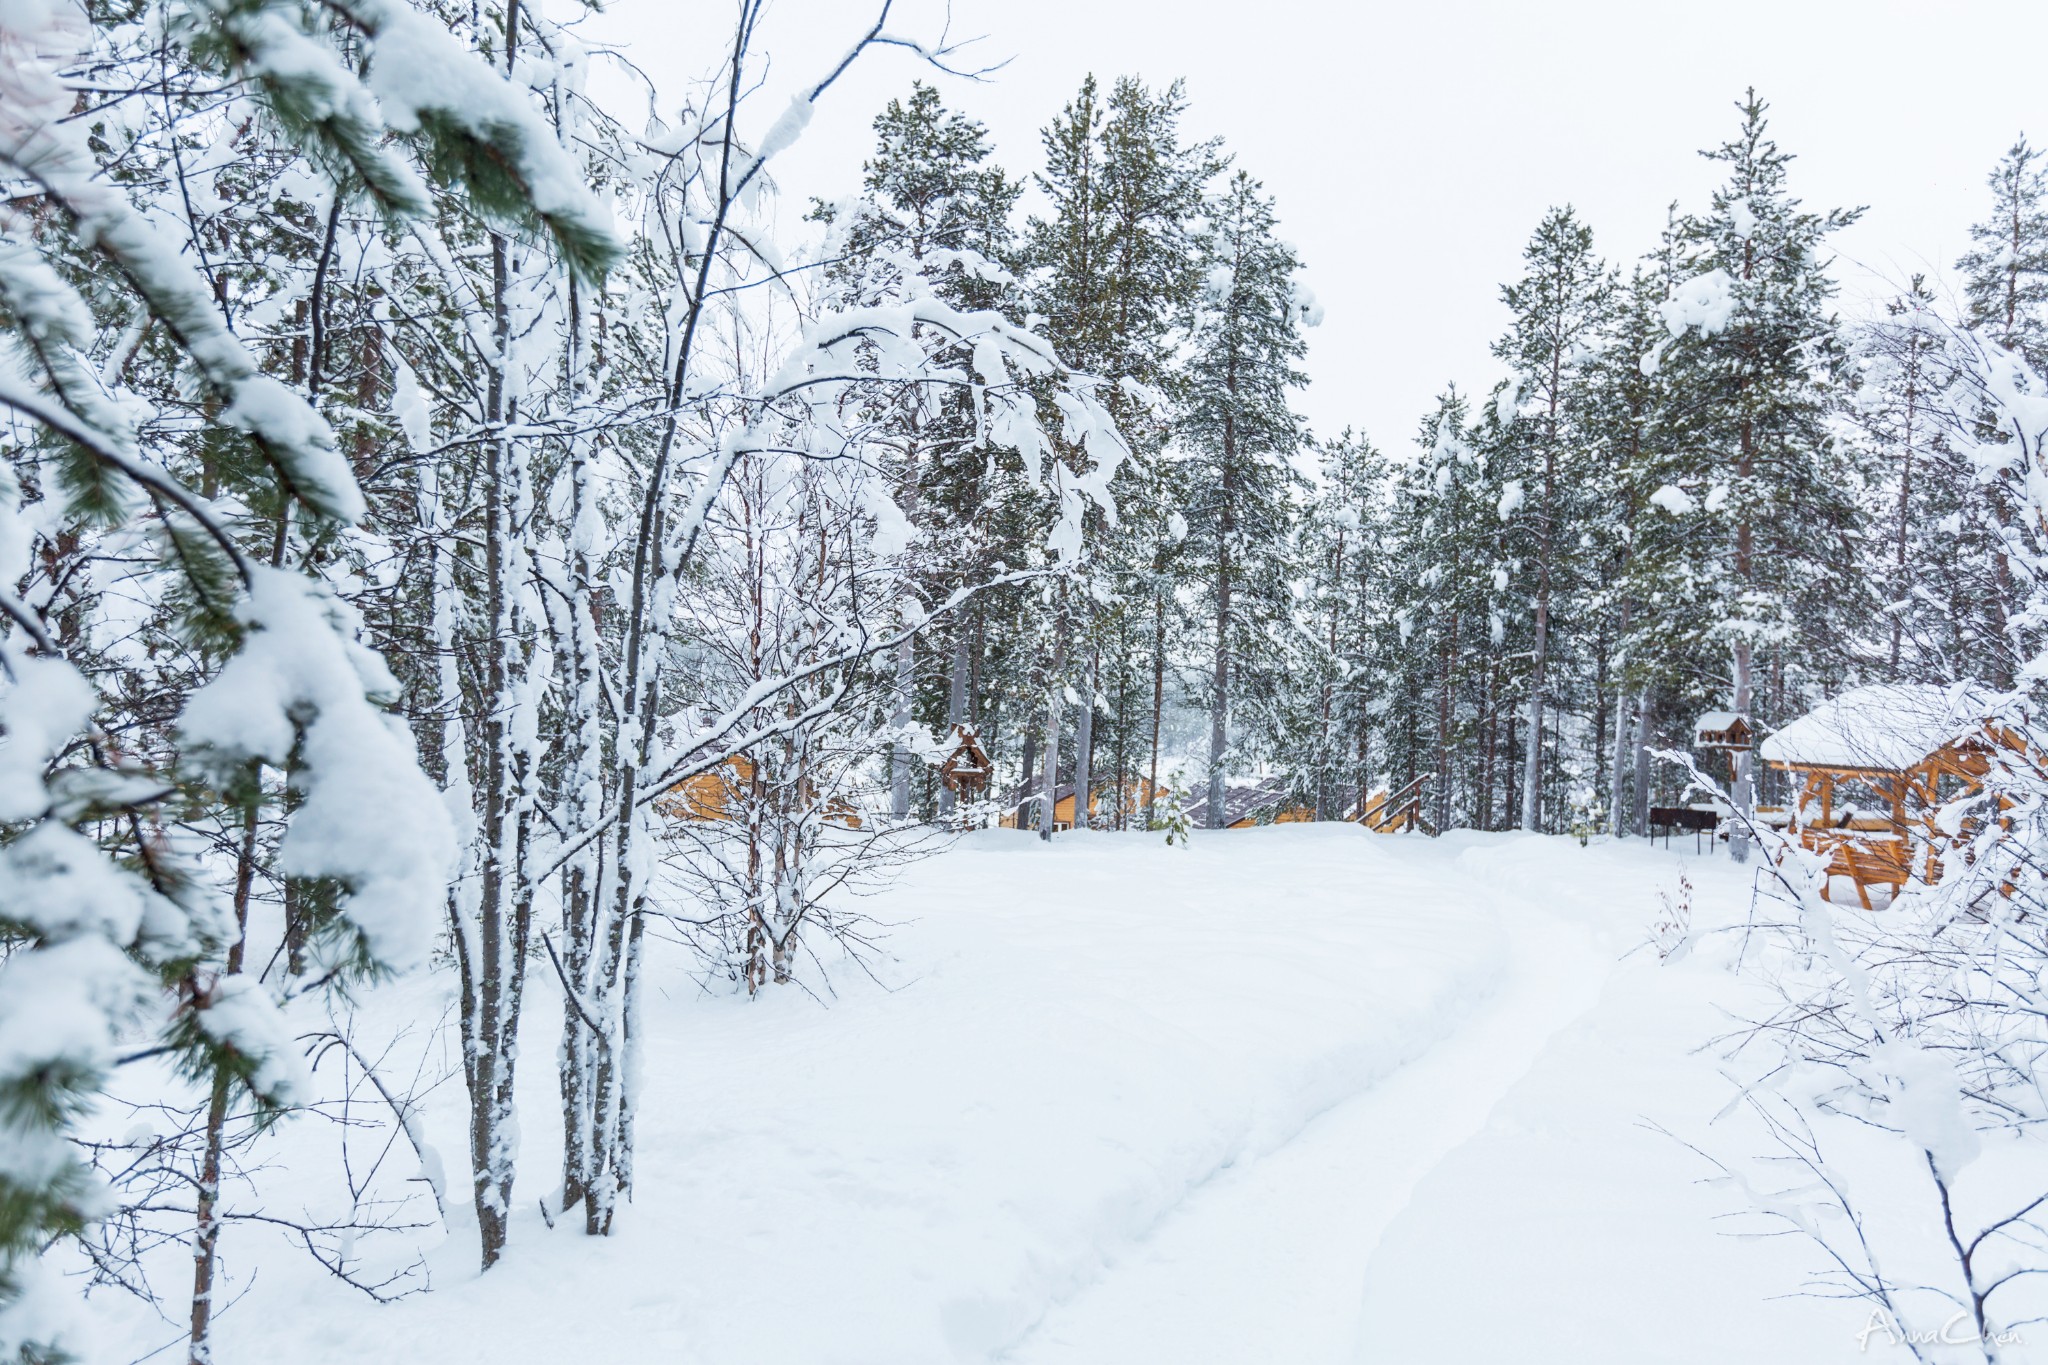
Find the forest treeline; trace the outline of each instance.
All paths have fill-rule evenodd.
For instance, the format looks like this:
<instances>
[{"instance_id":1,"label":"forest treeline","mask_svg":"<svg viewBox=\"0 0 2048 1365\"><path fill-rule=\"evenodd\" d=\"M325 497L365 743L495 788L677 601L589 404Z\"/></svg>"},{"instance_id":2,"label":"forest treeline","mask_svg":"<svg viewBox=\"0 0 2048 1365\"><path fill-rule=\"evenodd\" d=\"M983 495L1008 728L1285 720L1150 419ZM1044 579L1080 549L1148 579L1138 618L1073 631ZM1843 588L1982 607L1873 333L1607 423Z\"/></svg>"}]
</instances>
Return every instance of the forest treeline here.
<instances>
[{"instance_id":1,"label":"forest treeline","mask_svg":"<svg viewBox=\"0 0 2048 1365\"><path fill-rule=\"evenodd\" d=\"M1860 210L1807 207L1755 93L1739 102L1728 142L1704 152L1725 176L1706 204L1672 205L1657 247L1639 260L1610 261L1569 205L1545 213L1523 248L1524 274L1499 288L1506 319L1491 349L1508 374L1484 390L1448 385L1411 436L1309 432L1290 404L1314 311L1271 201L1217 143L1188 143L1179 130L1184 92L1124 78L1102 103L1092 81L1044 133L1046 219L990 220L979 245L1015 268L1019 301L1084 369L1140 378L1162 401L1117 409L1135 454L1111 485L1118 516L1094 515L1079 576L1057 592L991 597L914 647L915 716L929 727L974 723L1008 775L1040 790L1051 745L1060 782L1146 792L1163 783L1162 745L1196 787L1255 771L1274 773L1322 817L1342 816L1364 791L1428 778L1430 810L1440 827L1642 830L1652 799L1684 786L1648 754L1690 745L1695 716L1732 709L1767 731L1846 685L1888 680L2012 682L2014 647L2004 627L2023 593L2002 553L2001 508L1958 441L1944 336L1968 328L2040 365L2048 356L2048 162L2022 138L1995 164L1956 298L1916 276L1874 317L1841 315L1829 242ZM887 158L952 126L980 150L980 129L923 89L879 123ZM947 495L931 496L934 553L944 562L962 530L1001 534L972 491L965 519L940 520ZM871 171L869 194L890 215L921 211ZM1145 813L1132 801L1101 801L1097 819L1123 826ZM934 813L944 793L925 779L918 809Z\"/></svg>"}]
</instances>

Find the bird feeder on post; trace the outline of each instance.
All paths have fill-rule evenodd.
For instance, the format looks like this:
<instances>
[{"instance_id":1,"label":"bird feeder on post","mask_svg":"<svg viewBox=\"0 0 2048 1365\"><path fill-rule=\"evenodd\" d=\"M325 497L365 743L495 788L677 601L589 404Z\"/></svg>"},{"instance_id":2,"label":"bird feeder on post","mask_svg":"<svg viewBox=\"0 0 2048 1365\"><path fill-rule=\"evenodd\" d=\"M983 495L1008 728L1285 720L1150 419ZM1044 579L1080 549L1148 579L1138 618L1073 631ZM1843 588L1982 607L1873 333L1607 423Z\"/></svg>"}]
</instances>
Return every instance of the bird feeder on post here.
<instances>
[{"instance_id":1,"label":"bird feeder on post","mask_svg":"<svg viewBox=\"0 0 2048 1365\"><path fill-rule=\"evenodd\" d=\"M992 764L973 727L963 724L954 724L952 731L952 748L938 769L942 785L954 794L959 805L963 807L982 799L986 792L992 773Z\"/></svg>"},{"instance_id":2,"label":"bird feeder on post","mask_svg":"<svg viewBox=\"0 0 2048 1365\"><path fill-rule=\"evenodd\" d=\"M1699 749L1725 752L1728 768L1728 777L1732 789L1739 771L1739 755L1751 751L1754 742L1752 728L1747 718L1732 712L1719 711L1702 714L1694 725L1694 746Z\"/></svg>"}]
</instances>

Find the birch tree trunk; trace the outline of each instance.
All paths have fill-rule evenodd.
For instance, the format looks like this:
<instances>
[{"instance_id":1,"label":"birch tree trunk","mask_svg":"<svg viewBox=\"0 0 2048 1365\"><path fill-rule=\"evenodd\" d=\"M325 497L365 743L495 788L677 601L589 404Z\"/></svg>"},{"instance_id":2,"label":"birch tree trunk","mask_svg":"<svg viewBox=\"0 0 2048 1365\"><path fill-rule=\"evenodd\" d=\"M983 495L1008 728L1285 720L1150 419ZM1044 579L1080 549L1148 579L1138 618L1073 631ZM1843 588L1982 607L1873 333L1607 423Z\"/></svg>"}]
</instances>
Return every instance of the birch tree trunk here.
<instances>
[{"instance_id":1,"label":"birch tree trunk","mask_svg":"<svg viewBox=\"0 0 2048 1365\"><path fill-rule=\"evenodd\" d=\"M517 1148L513 1093L526 957L534 901L528 863L536 743L531 686L532 634L522 601L528 576L525 543L530 497L523 442L502 434L488 443L484 499L484 617L488 628L479 701L484 773L479 851L481 865L473 921L457 942L462 981L461 1021L470 1107L469 1135L482 1267L489 1269L505 1246ZM491 245L493 354L487 379L486 412L490 426L501 434L516 423L519 412L512 358L514 270L511 242L494 234ZM508 15L508 30L517 27L516 6Z\"/></svg>"},{"instance_id":2,"label":"birch tree trunk","mask_svg":"<svg viewBox=\"0 0 2048 1365\"><path fill-rule=\"evenodd\" d=\"M570 441L568 466L569 524L561 581L555 585L561 620L557 633L567 675L562 715L570 770L565 782L564 827L574 832L594 828L601 814L605 743L601 690L599 567L592 556L601 523L592 479L590 421L580 417ZM559 967L566 993L558 1077L565 1133L561 1210L573 1209L587 1197L593 1177L592 1146L599 1053L609 1041L594 1029L589 1008L599 917L606 902L603 884L603 841L590 841L574 853L562 870L562 927L564 943ZM587 320L582 299L572 280L569 294L568 383L579 415L589 407Z\"/></svg>"}]
</instances>

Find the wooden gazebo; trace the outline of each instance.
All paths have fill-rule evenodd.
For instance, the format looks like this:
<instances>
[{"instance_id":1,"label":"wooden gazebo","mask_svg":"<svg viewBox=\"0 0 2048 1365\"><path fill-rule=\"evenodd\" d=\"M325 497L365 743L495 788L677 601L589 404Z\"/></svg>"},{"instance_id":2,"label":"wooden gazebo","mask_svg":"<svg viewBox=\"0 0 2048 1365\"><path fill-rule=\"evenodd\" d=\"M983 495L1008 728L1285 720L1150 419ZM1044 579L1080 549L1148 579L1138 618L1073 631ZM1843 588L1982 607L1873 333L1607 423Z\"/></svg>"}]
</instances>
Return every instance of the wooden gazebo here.
<instances>
[{"instance_id":1,"label":"wooden gazebo","mask_svg":"<svg viewBox=\"0 0 2048 1365\"><path fill-rule=\"evenodd\" d=\"M1996 747L2018 748L2020 738L1986 721L1991 695L1976 684L1876 684L1844 692L1766 738L1758 750L1766 763L1788 774L1795 789L1785 815L1789 830L1803 846L1826 859L1827 883L1839 876L1850 878L1865 909L1871 908L1870 888L1887 885L1894 897L1916 873L1927 884L1941 877L1941 852L1959 836L1936 822L1941 807L1981 788Z\"/></svg>"}]
</instances>

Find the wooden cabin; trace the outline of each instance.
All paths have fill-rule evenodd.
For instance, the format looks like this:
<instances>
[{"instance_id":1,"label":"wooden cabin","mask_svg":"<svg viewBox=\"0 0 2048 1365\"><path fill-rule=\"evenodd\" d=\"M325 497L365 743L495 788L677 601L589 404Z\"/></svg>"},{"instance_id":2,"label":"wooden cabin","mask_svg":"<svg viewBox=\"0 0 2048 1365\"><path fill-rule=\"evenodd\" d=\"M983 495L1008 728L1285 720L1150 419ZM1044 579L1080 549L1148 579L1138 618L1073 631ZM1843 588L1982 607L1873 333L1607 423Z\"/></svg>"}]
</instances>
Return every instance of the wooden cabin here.
<instances>
[{"instance_id":1,"label":"wooden cabin","mask_svg":"<svg viewBox=\"0 0 2048 1365\"><path fill-rule=\"evenodd\" d=\"M712 823L734 818L741 793L753 783L755 766L746 755L735 755L707 771L684 779L654 801L655 810L667 818L694 823Z\"/></svg>"},{"instance_id":2,"label":"wooden cabin","mask_svg":"<svg viewBox=\"0 0 2048 1365\"><path fill-rule=\"evenodd\" d=\"M754 781L755 769L751 758L736 754L709 770L680 781L653 802L656 812L670 819L699 824L741 820L741 797ZM836 796L827 799L821 819L840 828L858 830L864 826L859 810L848 800ZM806 810L815 798L807 792L803 802Z\"/></svg>"},{"instance_id":3,"label":"wooden cabin","mask_svg":"<svg viewBox=\"0 0 2048 1365\"><path fill-rule=\"evenodd\" d=\"M1225 788L1221 829L1241 829L1267 824L1309 822L1316 818L1313 805L1291 798L1289 785L1281 778L1229 783ZM1205 785L1197 788L1185 811L1192 826L1199 829L1210 827L1208 790Z\"/></svg>"},{"instance_id":4,"label":"wooden cabin","mask_svg":"<svg viewBox=\"0 0 2048 1365\"><path fill-rule=\"evenodd\" d=\"M1106 779L1091 784L1089 811L1091 825L1096 828L1113 827L1117 821L1119 801L1122 805L1122 823L1125 828L1142 827L1155 790L1147 779L1137 778L1118 783ZM1037 829L1040 784L1035 780L1023 784L1013 792L1009 807L1000 818L1001 828ZM1075 827L1076 801L1074 784L1066 783L1055 787L1054 830L1062 833Z\"/></svg>"},{"instance_id":5,"label":"wooden cabin","mask_svg":"<svg viewBox=\"0 0 2048 1365\"><path fill-rule=\"evenodd\" d=\"M1025 829L1038 829L1041 784L1035 781L1027 781L1013 791L1007 808L998 821L1002 828ZM1054 788L1054 831L1065 831L1073 828L1075 811L1075 792L1072 784L1060 784Z\"/></svg>"},{"instance_id":6,"label":"wooden cabin","mask_svg":"<svg viewBox=\"0 0 2048 1365\"><path fill-rule=\"evenodd\" d=\"M1801 845L1827 860L1824 897L1836 876L1850 879L1864 908L1872 908L1871 888L1886 885L1893 897L1915 876L1929 885L1941 877L1940 854L1960 836L1938 826L1940 808L1981 788L1995 747L2020 747L2018 735L1985 721L1992 695L1974 683L1952 684L1890 684L1859 687L1827 702L1766 738L1758 750L1765 763L1788 774L1794 790L1785 814L1788 828Z\"/></svg>"}]
</instances>

